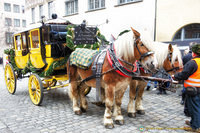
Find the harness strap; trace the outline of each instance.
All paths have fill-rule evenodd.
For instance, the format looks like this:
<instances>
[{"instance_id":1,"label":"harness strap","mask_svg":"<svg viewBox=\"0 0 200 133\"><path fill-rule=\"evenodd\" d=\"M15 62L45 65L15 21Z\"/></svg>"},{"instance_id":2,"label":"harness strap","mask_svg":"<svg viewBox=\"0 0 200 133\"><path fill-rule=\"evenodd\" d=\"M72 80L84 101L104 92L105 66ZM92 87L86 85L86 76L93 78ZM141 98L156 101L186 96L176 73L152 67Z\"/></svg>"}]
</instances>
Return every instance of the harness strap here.
<instances>
[{"instance_id":1,"label":"harness strap","mask_svg":"<svg viewBox=\"0 0 200 133\"><path fill-rule=\"evenodd\" d=\"M105 58L106 54L106 50L102 50L104 51L101 51L101 53L99 53L96 57L92 67L93 75L95 75L96 81L96 99L97 103L99 101L101 101L101 96L98 95L101 95L101 79L102 73L101 75L102 69L102 68Z\"/></svg>"},{"instance_id":2,"label":"harness strap","mask_svg":"<svg viewBox=\"0 0 200 133\"><path fill-rule=\"evenodd\" d=\"M111 43L110 48L108 48L108 53L107 57L108 55L108 60L110 64L116 71L116 72L125 77L132 77L138 74L138 73L132 71L127 68L120 63L115 54L114 48L113 47L113 43L112 45Z\"/></svg>"}]
</instances>

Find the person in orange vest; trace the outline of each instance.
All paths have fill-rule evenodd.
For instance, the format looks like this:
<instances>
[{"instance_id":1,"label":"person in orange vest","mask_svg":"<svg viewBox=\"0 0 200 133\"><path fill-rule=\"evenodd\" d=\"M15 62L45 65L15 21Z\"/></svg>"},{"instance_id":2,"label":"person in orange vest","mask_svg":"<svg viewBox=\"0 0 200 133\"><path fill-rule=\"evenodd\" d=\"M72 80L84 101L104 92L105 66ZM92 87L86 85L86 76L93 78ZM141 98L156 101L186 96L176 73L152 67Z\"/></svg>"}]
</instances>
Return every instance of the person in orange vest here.
<instances>
[{"instance_id":1,"label":"person in orange vest","mask_svg":"<svg viewBox=\"0 0 200 133\"><path fill-rule=\"evenodd\" d=\"M177 73L174 75L172 75L172 78L176 80L184 80L184 86L186 89L186 99L187 99L185 104L187 104L189 114L190 114L191 119L190 121L186 120L185 123L189 127L184 127L184 130L189 131L193 131L198 132L200 133L200 44L196 44L192 46L192 55L193 59L189 61L185 64L182 72Z\"/></svg>"}]
</instances>

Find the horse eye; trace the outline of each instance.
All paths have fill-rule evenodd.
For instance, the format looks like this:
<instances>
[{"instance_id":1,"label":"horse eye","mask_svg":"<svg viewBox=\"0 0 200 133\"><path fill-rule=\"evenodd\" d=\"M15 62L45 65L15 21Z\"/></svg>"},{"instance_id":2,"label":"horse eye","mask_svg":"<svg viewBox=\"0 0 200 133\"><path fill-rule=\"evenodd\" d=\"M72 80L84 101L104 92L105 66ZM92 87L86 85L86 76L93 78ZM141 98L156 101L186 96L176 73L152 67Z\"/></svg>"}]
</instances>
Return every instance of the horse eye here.
<instances>
[{"instance_id":1,"label":"horse eye","mask_svg":"<svg viewBox=\"0 0 200 133\"><path fill-rule=\"evenodd\" d=\"M144 46L143 42L141 45L142 46Z\"/></svg>"}]
</instances>

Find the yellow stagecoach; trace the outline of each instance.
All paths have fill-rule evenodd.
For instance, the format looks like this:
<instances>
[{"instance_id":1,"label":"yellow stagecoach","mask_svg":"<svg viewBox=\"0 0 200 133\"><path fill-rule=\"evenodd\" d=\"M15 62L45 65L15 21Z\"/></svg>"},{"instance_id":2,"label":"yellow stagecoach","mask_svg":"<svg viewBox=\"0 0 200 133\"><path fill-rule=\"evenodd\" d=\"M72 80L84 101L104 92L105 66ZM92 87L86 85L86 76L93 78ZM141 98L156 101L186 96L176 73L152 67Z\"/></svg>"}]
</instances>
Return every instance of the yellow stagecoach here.
<instances>
[{"instance_id":1,"label":"yellow stagecoach","mask_svg":"<svg viewBox=\"0 0 200 133\"><path fill-rule=\"evenodd\" d=\"M57 81L67 81L68 79L65 63L67 62L69 56L74 49L79 46L78 43L86 43L81 46L92 47L85 44L97 44L96 47L92 46L93 50L99 47L100 43L96 37L100 35L97 28L89 27L93 29L84 36L88 37L89 34L94 36L93 39L89 38L90 39L83 39L84 34L79 37L75 35L81 31L83 25L74 25L67 23L50 23L44 24L36 28L31 29L20 32L14 34L13 39L13 48L4 51L9 57L9 63L6 64L5 69L5 80L7 88L9 93L14 94L16 90L17 79L27 77L29 77L28 86L30 98L34 105L40 105L42 101L43 97L43 91L68 86L68 84L57 85ZM90 88L87 88L85 94L89 94ZM74 38L78 38L75 41ZM94 33L96 34L91 34L91 32ZM77 30L79 32L74 32Z\"/></svg>"}]
</instances>

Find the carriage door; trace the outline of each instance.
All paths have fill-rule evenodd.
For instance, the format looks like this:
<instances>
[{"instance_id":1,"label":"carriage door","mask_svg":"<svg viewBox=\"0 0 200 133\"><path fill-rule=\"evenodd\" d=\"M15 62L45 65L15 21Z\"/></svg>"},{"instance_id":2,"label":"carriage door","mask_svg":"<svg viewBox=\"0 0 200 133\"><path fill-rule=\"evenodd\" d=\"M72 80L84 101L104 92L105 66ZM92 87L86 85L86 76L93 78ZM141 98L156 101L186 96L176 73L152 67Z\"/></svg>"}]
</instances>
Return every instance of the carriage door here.
<instances>
[{"instance_id":1,"label":"carriage door","mask_svg":"<svg viewBox=\"0 0 200 133\"><path fill-rule=\"evenodd\" d=\"M29 33L31 47L30 50L30 58L32 65L36 68L42 68L46 65L45 64L42 58L41 51L41 45L40 34L39 29L33 29L35 30L31 30Z\"/></svg>"},{"instance_id":2,"label":"carriage door","mask_svg":"<svg viewBox=\"0 0 200 133\"><path fill-rule=\"evenodd\" d=\"M28 55L28 54L24 56L22 54L23 46L22 48L23 41L22 43L22 38L21 34L18 34L14 35L14 40L15 54L15 62L18 68L23 69L26 65L28 61L29 56Z\"/></svg>"}]
</instances>

